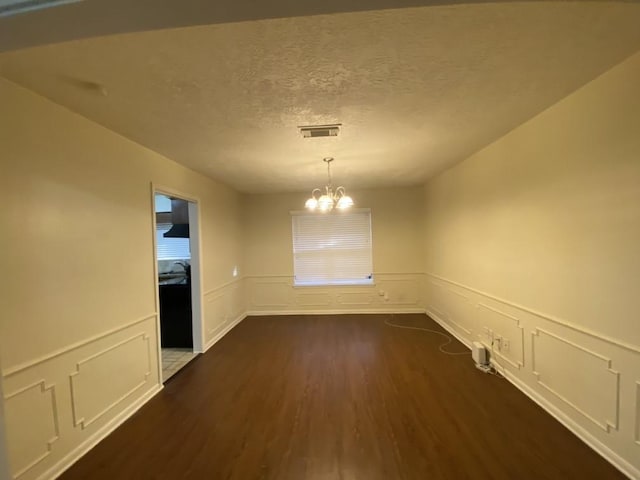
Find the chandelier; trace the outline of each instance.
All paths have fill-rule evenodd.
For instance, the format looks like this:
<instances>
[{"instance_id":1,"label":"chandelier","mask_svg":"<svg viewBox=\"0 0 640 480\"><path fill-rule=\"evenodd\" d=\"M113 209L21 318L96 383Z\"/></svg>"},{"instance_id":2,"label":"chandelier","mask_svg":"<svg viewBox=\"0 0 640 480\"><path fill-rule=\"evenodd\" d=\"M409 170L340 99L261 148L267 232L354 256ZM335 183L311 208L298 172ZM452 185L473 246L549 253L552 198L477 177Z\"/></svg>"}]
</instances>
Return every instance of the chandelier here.
<instances>
[{"instance_id":1,"label":"chandelier","mask_svg":"<svg viewBox=\"0 0 640 480\"><path fill-rule=\"evenodd\" d=\"M322 160L327 164L328 182L324 189L317 188L312 191L311 197L305 202L305 207L312 211L318 210L321 212L327 212L336 208L342 210L347 209L352 206L354 202L351 197L347 196L344 187L340 186L334 190L332 185L331 168L331 162L335 159L332 157L327 157Z\"/></svg>"}]
</instances>

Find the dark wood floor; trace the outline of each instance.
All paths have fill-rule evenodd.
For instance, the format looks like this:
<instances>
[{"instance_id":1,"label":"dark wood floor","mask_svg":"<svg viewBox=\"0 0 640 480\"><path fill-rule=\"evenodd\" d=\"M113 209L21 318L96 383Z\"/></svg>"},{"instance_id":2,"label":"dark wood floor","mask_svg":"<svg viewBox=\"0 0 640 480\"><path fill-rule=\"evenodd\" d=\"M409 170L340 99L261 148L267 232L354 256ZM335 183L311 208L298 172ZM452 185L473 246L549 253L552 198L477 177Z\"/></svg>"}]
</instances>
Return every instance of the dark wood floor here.
<instances>
[{"instance_id":1,"label":"dark wood floor","mask_svg":"<svg viewBox=\"0 0 640 480\"><path fill-rule=\"evenodd\" d=\"M384 315L337 316L248 317L206 354L199 357L167 383L163 391L60 477L64 479L215 479L238 480L271 479L303 480L488 479L620 479L625 477L505 380L477 371L469 356L445 356L436 349L443 339L434 334L388 327ZM393 321L442 330L424 315L395 315ZM464 352L462 344L455 342L447 348Z\"/></svg>"}]
</instances>

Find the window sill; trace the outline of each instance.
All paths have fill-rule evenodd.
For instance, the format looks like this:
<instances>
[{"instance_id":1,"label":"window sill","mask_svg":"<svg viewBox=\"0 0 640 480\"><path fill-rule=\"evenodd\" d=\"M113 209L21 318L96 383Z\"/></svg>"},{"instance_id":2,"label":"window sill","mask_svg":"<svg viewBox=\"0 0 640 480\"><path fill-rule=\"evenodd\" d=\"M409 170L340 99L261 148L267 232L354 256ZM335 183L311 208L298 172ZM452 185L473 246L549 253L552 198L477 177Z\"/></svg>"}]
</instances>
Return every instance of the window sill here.
<instances>
[{"instance_id":1,"label":"window sill","mask_svg":"<svg viewBox=\"0 0 640 480\"><path fill-rule=\"evenodd\" d=\"M340 287L371 287L376 285L374 279L366 280L367 281L358 282L340 283L342 282L326 283L297 283L293 282L293 288L307 288Z\"/></svg>"}]
</instances>

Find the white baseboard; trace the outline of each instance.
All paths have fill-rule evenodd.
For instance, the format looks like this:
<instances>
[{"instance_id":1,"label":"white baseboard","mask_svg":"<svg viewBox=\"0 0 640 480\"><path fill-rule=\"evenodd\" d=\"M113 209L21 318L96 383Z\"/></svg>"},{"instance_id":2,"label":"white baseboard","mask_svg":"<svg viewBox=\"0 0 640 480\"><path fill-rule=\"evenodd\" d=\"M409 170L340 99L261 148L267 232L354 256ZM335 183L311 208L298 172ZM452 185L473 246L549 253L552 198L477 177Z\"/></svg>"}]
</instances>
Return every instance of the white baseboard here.
<instances>
[{"instance_id":1,"label":"white baseboard","mask_svg":"<svg viewBox=\"0 0 640 480\"><path fill-rule=\"evenodd\" d=\"M163 389L163 384L158 384L144 394L84 441L40 476L38 480L48 480L57 478L94 447L122 424L152 398Z\"/></svg>"},{"instance_id":2,"label":"white baseboard","mask_svg":"<svg viewBox=\"0 0 640 480\"><path fill-rule=\"evenodd\" d=\"M471 350L472 344L471 346L471 341L463 337L454 329L446 322L444 321L431 311L427 309L425 314L428 316L441 326L444 329Z\"/></svg>"},{"instance_id":3,"label":"white baseboard","mask_svg":"<svg viewBox=\"0 0 640 480\"><path fill-rule=\"evenodd\" d=\"M498 365L498 370L508 381L522 392L568 429L586 444L624 474L631 479L640 479L640 471L609 448L588 432L549 401L518 378L509 371ZM428 309L426 313L437 323L448 332L470 348L471 342L459 335L449 324L445 322Z\"/></svg>"},{"instance_id":4,"label":"white baseboard","mask_svg":"<svg viewBox=\"0 0 640 480\"><path fill-rule=\"evenodd\" d=\"M302 315L321 315L370 314L425 314L425 308L410 307L412 308L380 309L373 309L351 310L344 309L326 310L281 310L249 311L245 314L248 316L269 316Z\"/></svg>"},{"instance_id":5,"label":"white baseboard","mask_svg":"<svg viewBox=\"0 0 640 480\"><path fill-rule=\"evenodd\" d=\"M204 349L204 353L222 338L233 328L248 316L248 313L243 313L235 319L229 323L221 330L210 340L205 344Z\"/></svg>"}]
</instances>

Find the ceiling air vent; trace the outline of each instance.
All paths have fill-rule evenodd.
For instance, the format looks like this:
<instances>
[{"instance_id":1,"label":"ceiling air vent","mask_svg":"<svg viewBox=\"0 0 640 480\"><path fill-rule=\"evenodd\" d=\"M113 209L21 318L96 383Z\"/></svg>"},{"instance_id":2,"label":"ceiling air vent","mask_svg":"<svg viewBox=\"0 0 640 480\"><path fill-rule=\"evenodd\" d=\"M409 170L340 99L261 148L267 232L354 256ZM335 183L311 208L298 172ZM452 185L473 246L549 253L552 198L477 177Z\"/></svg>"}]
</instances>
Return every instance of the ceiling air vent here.
<instances>
[{"instance_id":1,"label":"ceiling air vent","mask_svg":"<svg viewBox=\"0 0 640 480\"><path fill-rule=\"evenodd\" d=\"M47 8L69 3L75 3L83 0L0 0L0 17L8 16L35 10Z\"/></svg>"},{"instance_id":2,"label":"ceiling air vent","mask_svg":"<svg viewBox=\"0 0 640 480\"><path fill-rule=\"evenodd\" d=\"M322 125L302 126L298 127L304 139L305 138L328 137L334 137L338 136L340 130L341 124L333 124L331 125Z\"/></svg>"}]
</instances>

